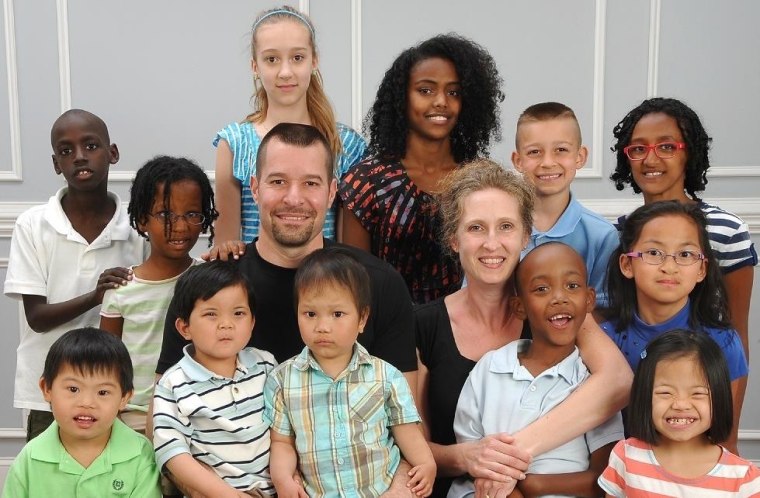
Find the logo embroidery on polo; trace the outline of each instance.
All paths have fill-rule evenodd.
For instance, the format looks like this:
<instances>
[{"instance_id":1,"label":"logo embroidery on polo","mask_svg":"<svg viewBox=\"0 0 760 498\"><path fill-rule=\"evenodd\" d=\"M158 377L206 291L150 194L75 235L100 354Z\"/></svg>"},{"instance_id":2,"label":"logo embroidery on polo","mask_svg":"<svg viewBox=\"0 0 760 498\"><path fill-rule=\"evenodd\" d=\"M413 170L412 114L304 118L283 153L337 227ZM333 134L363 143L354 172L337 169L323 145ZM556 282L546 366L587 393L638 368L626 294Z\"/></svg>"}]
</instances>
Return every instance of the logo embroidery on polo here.
<instances>
[{"instance_id":1,"label":"logo embroidery on polo","mask_svg":"<svg viewBox=\"0 0 760 498\"><path fill-rule=\"evenodd\" d=\"M121 490L124 486L124 481L119 479L115 479L112 483L113 489L117 491Z\"/></svg>"}]
</instances>

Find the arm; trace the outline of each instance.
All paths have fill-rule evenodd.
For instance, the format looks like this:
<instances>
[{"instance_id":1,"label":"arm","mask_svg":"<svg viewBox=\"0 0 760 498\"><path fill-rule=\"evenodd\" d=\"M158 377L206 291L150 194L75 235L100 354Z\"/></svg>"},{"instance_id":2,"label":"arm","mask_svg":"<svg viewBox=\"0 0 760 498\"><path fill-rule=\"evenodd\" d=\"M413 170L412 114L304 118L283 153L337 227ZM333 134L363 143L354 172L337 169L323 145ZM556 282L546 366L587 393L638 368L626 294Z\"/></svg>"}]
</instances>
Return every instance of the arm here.
<instances>
[{"instance_id":1,"label":"arm","mask_svg":"<svg viewBox=\"0 0 760 498\"><path fill-rule=\"evenodd\" d=\"M609 455L616 443L615 441L599 448L591 454L589 468L585 471L560 474L528 474L525 480L517 484L525 498L537 497L550 494L565 494L587 498L595 498L604 494L597 482L598 477L606 467L609 459Z\"/></svg>"},{"instance_id":2,"label":"arm","mask_svg":"<svg viewBox=\"0 0 760 498\"><path fill-rule=\"evenodd\" d=\"M410 478L408 485L417 496L430 496L436 473L436 466L431 452L420 429L415 422L391 426L391 432L405 459L413 466L409 473Z\"/></svg>"},{"instance_id":3,"label":"arm","mask_svg":"<svg viewBox=\"0 0 760 498\"><path fill-rule=\"evenodd\" d=\"M218 245L227 241L240 239L241 219L241 199L242 191L240 183L233 175L233 154L227 141L222 138L217 145L215 168L215 200L219 216L215 222L215 237Z\"/></svg>"},{"instance_id":4,"label":"arm","mask_svg":"<svg viewBox=\"0 0 760 498\"><path fill-rule=\"evenodd\" d=\"M124 321L123 317L107 317L101 315L100 325L100 329L101 329L111 334L120 339L122 338L123 326Z\"/></svg>"},{"instance_id":5,"label":"arm","mask_svg":"<svg viewBox=\"0 0 760 498\"><path fill-rule=\"evenodd\" d=\"M96 288L92 291L69 300L57 303L48 303L46 296L22 294L24 309L27 322L34 331L40 333L49 331L72 320L102 303L104 293L108 290L124 285L132 278L132 269L116 267L102 271L97 283Z\"/></svg>"},{"instance_id":6,"label":"arm","mask_svg":"<svg viewBox=\"0 0 760 498\"><path fill-rule=\"evenodd\" d=\"M197 461L188 453L182 453L171 458L166 465L167 469L171 472L172 478L180 488L191 494L199 494L203 496L225 498L239 498L242 494L221 479L216 473L211 471L202 465Z\"/></svg>"},{"instance_id":7,"label":"arm","mask_svg":"<svg viewBox=\"0 0 760 498\"><path fill-rule=\"evenodd\" d=\"M598 326L592 316L588 314L576 339L582 357L592 375L585 381L564 401L548 413L515 434L516 444L527 451L533 456L557 447L578 436L600 425L627 404L632 380L632 372L623 356L615 345ZM574 423L567 423L570 419Z\"/></svg>"},{"instance_id":8,"label":"arm","mask_svg":"<svg viewBox=\"0 0 760 498\"><path fill-rule=\"evenodd\" d=\"M153 453L152 442L144 441L141 453L142 459L141 464L136 474L137 482L130 496L133 498L161 498L161 493L158 469L156 465L154 451Z\"/></svg>"},{"instance_id":9,"label":"arm","mask_svg":"<svg viewBox=\"0 0 760 498\"><path fill-rule=\"evenodd\" d=\"M743 404L748 377L745 376L731 381L731 386L733 413L733 420L732 427L729 439L722 443L727 449L733 453L739 455L737 446L738 440L739 421Z\"/></svg>"},{"instance_id":10,"label":"arm","mask_svg":"<svg viewBox=\"0 0 760 498\"><path fill-rule=\"evenodd\" d=\"M341 209L342 230L341 234L343 243L362 249L370 253L371 246L371 237L368 231L364 228L351 210L344 206Z\"/></svg>"},{"instance_id":11,"label":"arm","mask_svg":"<svg viewBox=\"0 0 760 498\"><path fill-rule=\"evenodd\" d=\"M284 498L307 498L304 488L294 477L297 473L297 455L295 447L295 440L294 436L288 436L281 434L274 430L270 430L270 437L271 442L270 451L270 474L278 496Z\"/></svg>"}]
</instances>

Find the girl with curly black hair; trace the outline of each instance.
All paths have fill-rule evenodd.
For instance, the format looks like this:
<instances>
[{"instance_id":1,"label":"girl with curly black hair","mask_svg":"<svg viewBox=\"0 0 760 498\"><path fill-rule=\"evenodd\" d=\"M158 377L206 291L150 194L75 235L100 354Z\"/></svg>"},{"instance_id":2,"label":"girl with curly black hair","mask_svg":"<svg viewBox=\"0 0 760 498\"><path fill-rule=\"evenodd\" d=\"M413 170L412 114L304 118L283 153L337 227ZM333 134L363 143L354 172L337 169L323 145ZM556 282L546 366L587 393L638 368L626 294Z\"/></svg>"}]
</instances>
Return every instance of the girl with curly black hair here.
<instances>
[{"instance_id":1,"label":"girl with curly black hair","mask_svg":"<svg viewBox=\"0 0 760 498\"><path fill-rule=\"evenodd\" d=\"M502 82L493 58L483 47L468 39L455 34L437 35L402 52L393 63L381 82L374 102L364 122L364 131L370 135L368 150L371 158L351 168L342 179L339 194L344 204L342 236L345 243L368 250L391 264L403 275L415 303L426 302L449 294L461 286L462 272L456 260L444 254L439 241L437 207L433 196L438 190L439 181L461 164L480 156L487 156L491 139L500 140L499 103L503 101Z\"/></svg>"},{"instance_id":2,"label":"girl with curly black hair","mask_svg":"<svg viewBox=\"0 0 760 498\"><path fill-rule=\"evenodd\" d=\"M616 141L612 148L617 155L616 169L610 177L619 191L630 185L636 193L643 193L645 204L663 200L676 200L686 203L696 203L705 215L710 242L724 279L731 323L738 331L748 358L748 318L754 271L758 258L746 224L738 216L702 201L697 194L705 189L707 182L706 173L710 165L708 155L711 139L707 134L696 112L678 99L657 97L645 100L625 116L612 130ZM622 227L625 220L625 215L618 220L618 226Z\"/></svg>"}]
</instances>

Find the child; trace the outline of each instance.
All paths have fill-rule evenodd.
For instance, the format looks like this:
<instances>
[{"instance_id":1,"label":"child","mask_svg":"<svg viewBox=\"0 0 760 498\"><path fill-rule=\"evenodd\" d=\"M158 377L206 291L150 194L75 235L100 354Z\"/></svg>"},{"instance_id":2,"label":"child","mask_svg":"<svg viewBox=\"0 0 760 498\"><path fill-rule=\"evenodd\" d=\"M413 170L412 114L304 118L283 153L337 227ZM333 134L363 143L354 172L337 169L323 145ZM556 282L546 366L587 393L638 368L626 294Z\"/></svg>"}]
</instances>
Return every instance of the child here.
<instances>
[{"instance_id":1,"label":"child","mask_svg":"<svg viewBox=\"0 0 760 498\"><path fill-rule=\"evenodd\" d=\"M233 263L214 261L191 268L178 281L172 304L177 313L176 328L183 337L193 343L184 348L184 357L166 372L156 386L154 397L154 444L159 468L168 470L178 486L186 495L216 497L273 495L274 491L268 472L269 456L269 429L263 418L264 403L262 394L266 376L276 363L271 353L246 347L254 324L255 297L249 283Z\"/></svg>"},{"instance_id":2,"label":"child","mask_svg":"<svg viewBox=\"0 0 760 498\"><path fill-rule=\"evenodd\" d=\"M613 130L617 163L615 171L610 177L619 191L630 185L635 193L643 193L645 204L661 200L676 200L697 205L704 212L709 240L724 279L731 324L738 332L746 355L749 359L749 312L755 265L758 260L747 226L739 217L701 200L696 194L706 189L707 171L710 166L708 155L711 139L707 134L697 114L683 102L669 98L651 98L643 102L627 114ZM746 383L743 379L735 387L743 398ZM625 217L621 217L619 224L623 223Z\"/></svg>"},{"instance_id":3,"label":"child","mask_svg":"<svg viewBox=\"0 0 760 498\"><path fill-rule=\"evenodd\" d=\"M67 332L57 339L49 349L39 385L45 399L50 405L55 421L40 435L24 447L11 466L5 479L2 496L8 498L60 497L83 496L151 498L160 496L157 468L150 442L130 429L117 419L118 411L123 409L132 394L132 365L129 354L121 342L98 329L87 327Z\"/></svg>"},{"instance_id":4,"label":"child","mask_svg":"<svg viewBox=\"0 0 760 498\"><path fill-rule=\"evenodd\" d=\"M609 321L602 323L602 329L616 342L631 366L635 370L646 344L666 331L676 328L688 328L706 333L716 341L726 356L732 384L735 419L727 447L735 448L738 431L738 420L743 402L743 391L737 391L737 385L748 373L744 352L736 331L730 328L723 284L705 228L705 217L697 204L674 201L662 201L642 206L629 215L623 223L620 238L620 246L610 259L608 288L610 304L608 312Z\"/></svg>"},{"instance_id":5,"label":"child","mask_svg":"<svg viewBox=\"0 0 760 498\"><path fill-rule=\"evenodd\" d=\"M26 321L17 352L14 407L30 410L27 422L27 441L46 429L53 419L49 406L44 400L38 387L45 356L53 342L69 329L97 325L99 308L105 291L123 285L132 278L131 271L122 267L144 261L149 246L129 227L127 214L118 196L107 191L109 167L119 160L118 146L111 144L106 125L100 118L84 110L72 109L62 114L54 123L51 132L54 171L67 182L46 204L29 209L18 217L14 228L4 289L7 296L23 300Z\"/></svg>"},{"instance_id":6,"label":"child","mask_svg":"<svg viewBox=\"0 0 760 498\"><path fill-rule=\"evenodd\" d=\"M415 303L423 303L448 295L460 288L463 276L458 260L445 254L438 237L439 217L433 195L439 191L439 182L454 169L478 156L487 156L491 138L499 138L499 104L504 98L501 88L502 82L493 58L484 48L465 38L453 34L436 36L402 52L393 63L380 84L375 101L365 120L365 131L370 133L369 152L373 157L350 169L339 185L339 195L345 206L343 212L343 242L368 251L391 264L404 278Z\"/></svg>"},{"instance_id":7,"label":"child","mask_svg":"<svg viewBox=\"0 0 760 498\"><path fill-rule=\"evenodd\" d=\"M550 242L533 249L517 266L515 284L518 296L511 299L515 313L530 324L533 340L519 340L485 354L471 372L459 397L454 423L457 442L479 440L491 434L516 432L540 417L566 398L590 375L575 345L577 334L587 314L594 308L595 291L588 286L585 266L579 254L564 243ZM623 438L622 422L619 413L599 427L533 459L523 481L519 482L512 497L568 495L593 497L601 494L595 482L606 464L613 443ZM471 478L463 477L455 480L448 493L450 498L474 495L475 486ZM508 485L500 483L494 485L515 486L513 481Z\"/></svg>"},{"instance_id":8,"label":"child","mask_svg":"<svg viewBox=\"0 0 760 498\"><path fill-rule=\"evenodd\" d=\"M209 244L213 241L213 222L217 215L212 187L204 171L189 159L160 156L149 161L138 170L131 188L128 210L132 227L150 242L150 256L140 265L132 267L133 280L127 285L105 293L102 306L100 327L122 339L131 355L135 366L135 394L120 418L131 427L142 433L146 433L146 416L153 389L156 368L161 348L165 317L177 278L191 266L198 263L189 255L201 232L210 231Z\"/></svg>"},{"instance_id":9,"label":"child","mask_svg":"<svg viewBox=\"0 0 760 498\"><path fill-rule=\"evenodd\" d=\"M366 145L364 139L352 129L335 121L332 107L325 94L319 69L314 26L306 15L287 5L262 12L253 23L251 43L251 64L253 73L255 109L243 122L229 124L217 134L213 145L217 147L216 170L216 191L221 213L216 225L219 242L241 239L247 243L256 238L259 231L259 210L252 196L250 180L256 172L256 157L261 140L277 123L286 122L312 124L327 138L334 155L338 158L336 175L339 179L350 166L360 161L364 154ZM328 210L323 232L325 236L332 239L336 238L336 207Z\"/></svg>"},{"instance_id":10,"label":"child","mask_svg":"<svg viewBox=\"0 0 760 498\"><path fill-rule=\"evenodd\" d=\"M418 496L429 496L437 467L417 423L419 419L408 385L401 373L388 363L370 355L356 340L367 321L370 305L370 287L366 270L345 248L333 247L315 251L304 259L295 276L295 296L300 333L306 346L300 354L277 367L267 380L265 389L266 411L265 417L271 424L271 474L279 496L336 496L345 490L356 496L379 496L389 488L401 455L412 465L408 488ZM297 470L303 478L303 485L294 478Z\"/></svg>"},{"instance_id":11,"label":"child","mask_svg":"<svg viewBox=\"0 0 760 498\"><path fill-rule=\"evenodd\" d=\"M606 307L606 296L603 290L606 279L607 266L610 256L619 243L615 227L603 217L583 207L572 195L570 187L577 170L585 165L588 154L587 148L582 145L581 131L573 110L558 102L544 102L528 107L518 118L515 143L516 149L512 154L513 165L535 186L536 197L533 216L534 224L528 245L522 256L535 247L549 241L563 242L574 248L584 259L588 273L588 285L595 288L597 307Z\"/></svg>"},{"instance_id":12,"label":"child","mask_svg":"<svg viewBox=\"0 0 760 498\"><path fill-rule=\"evenodd\" d=\"M599 484L609 496L634 498L699 496L760 497L760 471L751 463L737 456L718 444L729 437L733 418L729 373L724 356L717 344L704 333L686 330L672 330L654 339L643 352L635 374L629 411L630 420L628 429L632 437L618 443L610 456L609 465L599 478Z\"/></svg>"}]
</instances>

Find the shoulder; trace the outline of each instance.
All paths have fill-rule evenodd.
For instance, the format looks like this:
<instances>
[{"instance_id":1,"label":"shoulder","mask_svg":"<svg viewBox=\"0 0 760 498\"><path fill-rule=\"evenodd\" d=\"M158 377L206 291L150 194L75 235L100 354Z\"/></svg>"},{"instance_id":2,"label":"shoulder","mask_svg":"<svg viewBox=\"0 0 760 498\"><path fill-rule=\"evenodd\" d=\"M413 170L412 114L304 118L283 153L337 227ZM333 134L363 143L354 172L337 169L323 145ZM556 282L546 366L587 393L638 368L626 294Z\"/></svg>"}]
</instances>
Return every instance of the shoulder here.
<instances>
[{"instance_id":1,"label":"shoulder","mask_svg":"<svg viewBox=\"0 0 760 498\"><path fill-rule=\"evenodd\" d=\"M444 298L440 298L427 303L416 305L414 308L415 319L423 321L432 320L437 320L443 317L448 318Z\"/></svg>"},{"instance_id":2,"label":"shoulder","mask_svg":"<svg viewBox=\"0 0 760 498\"><path fill-rule=\"evenodd\" d=\"M387 182L404 174L404 168L399 162L388 162L376 157L372 157L364 160L350 167L346 173L346 178L352 178L356 180L360 180L380 182Z\"/></svg>"},{"instance_id":3,"label":"shoulder","mask_svg":"<svg viewBox=\"0 0 760 498\"><path fill-rule=\"evenodd\" d=\"M725 227L737 230L746 229L747 227L744 221L738 216L717 206L700 201L699 206L707 219L708 225Z\"/></svg>"},{"instance_id":4,"label":"shoulder","mask_svg":"<svg viewBox=\"0 0 760 498\"><path fill-rule=\"evenodd\" d=\"M366 145L365 138L352 128L342 123L337 123L337 130L344 148L349 149L359 146L363 149Z\"/></svg>"},{"instance_id":5,"label":"shoulder","mask_svg":"<svg viewBox=\"0 0 760 498\"><path fill-rule=\"evenodd\" d=\"M252 347L246 347L239 353L240 355L241 361L244 365L249 366L257 365L264 369L267 372L271 371L277 364L277 362L272 353L267 351Z\"/></svg>"},{"instance_id":6,"label":"shoulder","mask_svg":"<svg viewBox=\"0 0 760 498\"><path fill-rule=\"evenodd\" d=\"M599 231L615 233L617 232L614 225L602 215L589 209L575 199L574 202L578 202L581 208L580 213L581 220L585 225L593 228Z\"/></svg>"}]
</instances>

